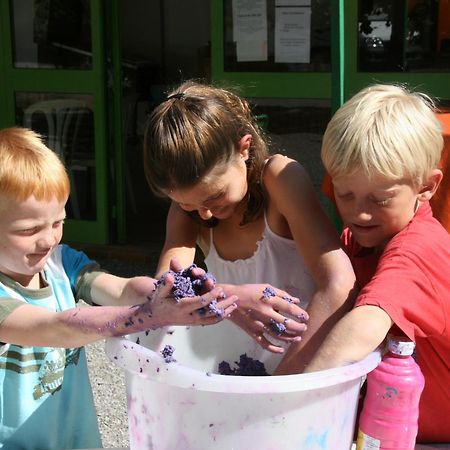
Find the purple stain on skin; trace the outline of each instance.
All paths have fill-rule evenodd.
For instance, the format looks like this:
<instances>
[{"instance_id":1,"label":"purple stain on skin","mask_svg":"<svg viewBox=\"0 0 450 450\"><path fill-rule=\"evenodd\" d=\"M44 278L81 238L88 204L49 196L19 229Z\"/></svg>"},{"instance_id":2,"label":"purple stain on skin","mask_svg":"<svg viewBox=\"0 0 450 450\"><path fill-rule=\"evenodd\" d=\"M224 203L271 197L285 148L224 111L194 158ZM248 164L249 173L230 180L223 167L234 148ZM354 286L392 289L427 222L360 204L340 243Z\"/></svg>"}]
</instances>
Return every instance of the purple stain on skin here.
<instances>
[{"instance_id":1,"label":"purple stain on skin","mask_svg":"<svg viewBox=\"0 0 450 450\"><path fill-rule=\"evenodd\" d=\"M235 361L236 367L232 369L228 362L224 361L219 363L218 370L219 374L223 375L244 376L268 376L268 374L263 363L261 361L248 357L245 353L240 356L239 361Z\"/></svg>"},{"instance_id":2,"label":"purple stain on skin","mask_svg":"<svg viewBox=\"0 0 450 450\"><path fill-rule=\"evenodd\" d=\"M175 349L173 346L169 345L165 345L165 346L161 352L160 352L162 355L166 363L176 362L176 360L173 356L174 351Z\"/></svg>"},{"instance_id":3,"label":"purple stain on skin","mask_svg":"<svg viewBox=\"0 0 450 450\"><path fill-rule=\"evenodd\" d=\"M270 328L279 336L280 336L286 331L286 327L284 323L280 323L275 321L276 320L271 319L270 322Z\"/></svg>"},{"instance_id":4,"label":"purple stain on skin","mask_svg":"<svg viewBox=\"0 0 450 450\"><path fill-rule=\"evenodd\" d=\"M213 299L207 307L202 308L199 310L199 314L204 315L208 310L212 313L217 317L222 318L224 317L224 309L216 306L218 303L216 299Z\"/></svg>"},{"instance_id":5,"label":"purple stain on skin","mask_svg":"<svg viewBox=\"0 0 450 450\"><path fill-rule=\"evenodd\" d=\"M282 299L285 300L290 303L293 303L293 299L289 296L282 296Z\"/></svg>"},{"instance_id":6,"label":"purple stain on skin","mask_svg":"<svg viewBox=\"0 0 450 450\"><path fill-rule=\"evenodd\" d=\"M269 298L277 295L276 292L273 287L269 286L267 286L263 291L263 298L264 300L268 300Z\"/></svg>"}]
</instances>

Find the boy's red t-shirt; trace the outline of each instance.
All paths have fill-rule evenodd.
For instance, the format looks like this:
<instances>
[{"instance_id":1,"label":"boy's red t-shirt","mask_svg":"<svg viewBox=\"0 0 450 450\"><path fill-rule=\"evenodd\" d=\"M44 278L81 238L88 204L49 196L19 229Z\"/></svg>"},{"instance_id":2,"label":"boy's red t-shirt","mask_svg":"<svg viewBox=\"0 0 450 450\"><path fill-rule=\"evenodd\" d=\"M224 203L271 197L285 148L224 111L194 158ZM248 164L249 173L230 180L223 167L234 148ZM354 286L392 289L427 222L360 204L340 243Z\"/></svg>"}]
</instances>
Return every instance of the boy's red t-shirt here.
<instances>
[{"instance_id":1,"label":"boy's red t-shirt","mask_svg":"<svg viewBox=\"0 0 450 450\"><path fill-rule=\"evenodd\" d=\"M418 442L450 442L450 236L438 221L433 218L430 206L428 202L421 205L409 225L390 240L382 254L376 254L370 249L361 247L353 238L350 229L344 229L342 238L354 268L361 291L354 306L369 305L378 306L387 312L397 327L416 343L417 360L425 377L425 385L420 404L419 429Z\"/></svg>"}]
</instances>

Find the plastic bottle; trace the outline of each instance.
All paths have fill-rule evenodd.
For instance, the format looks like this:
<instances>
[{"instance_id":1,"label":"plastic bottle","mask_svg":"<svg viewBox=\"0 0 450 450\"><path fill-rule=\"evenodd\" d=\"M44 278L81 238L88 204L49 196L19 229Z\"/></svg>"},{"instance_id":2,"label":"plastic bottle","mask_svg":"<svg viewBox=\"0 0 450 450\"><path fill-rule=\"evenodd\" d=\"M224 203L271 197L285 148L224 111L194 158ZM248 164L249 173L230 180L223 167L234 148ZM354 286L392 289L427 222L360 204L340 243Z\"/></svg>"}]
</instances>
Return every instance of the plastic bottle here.
<instances>
[{"instance_id":1,"label":"plastic bottle","mask_svg":"<svg viewBox=\"0 0 450 450\"><path fill-rule=\"evenodd\" d=\"M414 450L418 430L419 400L424 387L424 377L419 367L412 356L415 347L414 343L404 337L389 337L388 342L388 350L380 363L367 377L367 391L359 421L358 439L356 449L361 450Z\"/></svg>"}]
</instances>

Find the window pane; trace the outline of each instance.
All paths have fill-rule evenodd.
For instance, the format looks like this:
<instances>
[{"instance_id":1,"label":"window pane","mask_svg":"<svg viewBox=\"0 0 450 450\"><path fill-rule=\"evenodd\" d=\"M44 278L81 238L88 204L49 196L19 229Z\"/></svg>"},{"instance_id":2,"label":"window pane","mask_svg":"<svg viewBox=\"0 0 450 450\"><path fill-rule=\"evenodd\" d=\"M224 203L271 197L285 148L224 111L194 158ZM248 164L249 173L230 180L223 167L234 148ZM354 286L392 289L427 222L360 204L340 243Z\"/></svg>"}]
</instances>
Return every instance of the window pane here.
<instances>
[{"instance_id":1,"label":"window pane","mask_svg":"<svg viewBox=\"0 0 450 450\"><path fill-rule=\"evenodd\" d=\"M77 219L96 220L96 175L94 127L93 100L92 95L73 95L21 92L16 94L16 123L34 130L43 136L47 145L58 154L66 167L71 181L71 194L66 208L68 217Z\"/></svg>"},{"instance_id":2,"label":"window pane","mask_svg":"<svg viewBox=\"0 0 450 450\"><path fill-rule=\"evenodd\" d=\"M72 69L92 69L92 61L90 5L90 0L11 0L13 39L13 56L15 68L49 68Z\"/></svg>"},{"instance_id":3,"label":"window pane","mask_svg":"<svg viewBox=\"0 0 450 450\"><path fill-rule=\"evenodd\" d=\"M400 71L407 72L437 72L450 70L450 3L442 0L409 0L405 1L393 0L359 0L359 71L366 72Z\"/></svg>"}]
</instances>

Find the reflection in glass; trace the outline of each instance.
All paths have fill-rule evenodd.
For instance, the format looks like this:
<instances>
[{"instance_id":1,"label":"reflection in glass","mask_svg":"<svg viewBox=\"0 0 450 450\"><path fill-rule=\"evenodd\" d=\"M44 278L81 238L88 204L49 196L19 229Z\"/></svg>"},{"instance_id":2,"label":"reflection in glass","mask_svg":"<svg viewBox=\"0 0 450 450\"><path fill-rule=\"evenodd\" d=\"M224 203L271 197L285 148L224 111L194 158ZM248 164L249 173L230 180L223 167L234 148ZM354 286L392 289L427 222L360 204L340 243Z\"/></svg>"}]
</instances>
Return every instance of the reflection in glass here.
<instances>
[{"instance_id":1,"label":"reflection in glass","mask_svg":"<svg viewBox=\"0 0 450 450\"><path fill-rule=\"evenodd\" d=\"M450 71L450 2L443 0L359 0L358 24L359 30L359 70L365 72L402 71L407 72Z\"/></svg>"},{"instance_id":2,"label":"reflection in glass","mask_svg":"<svg viewBox=\"0 0 450 450\"><path fill-rule=\"evenodd\" d=\"M276 11L284 7L284 2L279 3L275 0L266 0L267 22L267 61L238 61L237 54L237 46L233 21L233 5L238 8L240 1L224 0L224 71L267 72L329 72L331 68L331 23L330 0L311 0L310 4L306 2L301 2L304 6L299 9L309 9L311 16L310 25L305 31L309 40L309 63L286 63L276 62L275 48L276 32ZM245 2L241 2L246 8L253 2ZM290 44L294 46L299 44L294 38Z\"/></svg>"},{"instance_id":3,"label":"reflection in glass","mask_svg":"<svg viewBox=\"0 0 450 450\"><path fill-rule=\"evenodd\" d=\"M96 194L94 121L92 104L93 100L92 95L72 95L33 93L16 93L16 122L41 134L45 139L46 144L59 155L66 167L71 181L71 194L67 206L67 216L71 218L89 220L96 220Z\"/></svg>"},{"instance_id":4,"label":"reflection in glass","mask_svg":"<svg viewBox=\"0 0 450 450\"><path fill-rule=\"evenodd\" d=\"M12 0L13 52L14 65L18 68L50 68L73 69L92 69L92 61L91 30L90 9L90 0Z\"/></svg>"}]
</instances>

